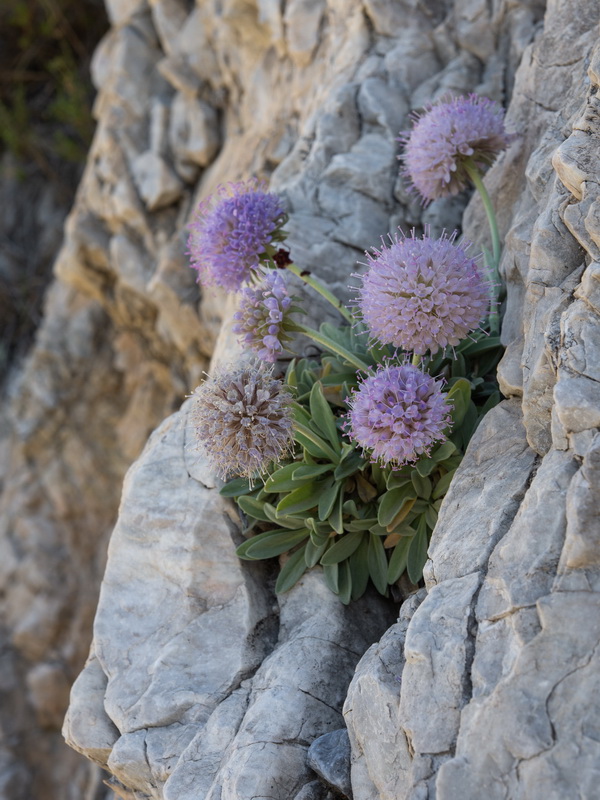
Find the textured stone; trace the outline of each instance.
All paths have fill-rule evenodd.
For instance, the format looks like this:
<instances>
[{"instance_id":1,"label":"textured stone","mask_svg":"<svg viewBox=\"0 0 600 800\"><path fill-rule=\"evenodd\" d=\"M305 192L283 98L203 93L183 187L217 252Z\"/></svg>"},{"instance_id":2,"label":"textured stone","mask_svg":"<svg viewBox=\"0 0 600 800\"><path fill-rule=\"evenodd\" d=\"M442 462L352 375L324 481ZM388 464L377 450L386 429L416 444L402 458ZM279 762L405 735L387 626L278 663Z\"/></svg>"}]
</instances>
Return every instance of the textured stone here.
<instances>
[{"instance_id":1,"label":"textured stone","mask_svg":"<svg viewBox=\"0 0 600 800\"><path fill-rule=\"evenodd\" d=\"M464 576L485 565L494 547L506 532L525 494L537 458L527 444L518 401L504 402L488 414L476 432L460 468L460 480L453 483L442 504L437 525L431 540L429 551L430 560L426 565L424 575L428 586L446 580Z\"/></svg>"},{"instance_id":2,"label":"textured stone","mask_svg":"<svg viewBox=\"0 0 600 800\"><path fill-rule=\"evenodd\" d=\"M511 346L502 367L502 384L513 396L478 431L434 532L427 573L430 596L412 624L405 617L360 664L346 706L353 757L353 795L358 800L477 796L568 797L573 787L592 797L597 783L595 642L588 635L600 582L595 556L595 427L582 429L567 381L582 380L588 425L593 422L597 296L594 266L599 250L597 138L597 3L592 0L496 3L473 0L286 3L207 0L192 7L176 0L109 2L114 24L94 60L98 127L33 352L11 389L1 436L0 565L1 704L0 787L13 800L101 797L99 771L59 744L57 727L64 675L76 675L85 660L109 531L114 525L122 476L153 430L196 384L215 346L233 355L229 324L235 301L198 289L185 264L183 235L192 204L223 182L259 173L287 198L293 257L344 296L358 256L395 226L460 226L479 248L488 242L485 215L476 197L461 220L466 195L422 210L397 178L397 131L409 127L405 114L447 94L477 90L510 103L507 120L518 136L485 177L506 243L502 266L509 287L503 337ZM355 663L387 623L386 607L373 598L346 610L335 604L315 572L278 606L270 590L271 566L258 581L231 556L236 534L204 465L182 454L174 428L185 412L164 424L166 477L179 462L176 514L157 476L130 494L136 472L162 451L156 436L129 478L97 621L93 658L74 691L66 732L73 745L114 770L141 795L176 799L318 798L305 753L312 740L341 726L340 710ZM202 549L214 554L209 513L222 551L238 577L240 598L204 610L201 587L214 586L200 566ZM221 654L201 638L218 617L218 642L243 631ZM151 159L146 201L138 194L133 166ZM487 573L508 597L504 606L485 589L478 604L476 582L488 587ZM179 177L179 194L159 200L171 164ZM419 716L420 708L440 709L440 732ZM536 451L545 458L530 487ZM132 800L133 791L113 782L117 795ZM414 660L405 667L404 636ZM573 478L577 455L585 462Z\"/></svg>"},{"instance_id":3,"label":"textured stone","mask_svg":"<svg viewBox=\"0 0 600 800\"><path fill-rule=\"evenodd\" d=\"M352 798L352 791L350 775L350 763L351 749L347 729L343 728L323 735L314 741L309 748L307 756L309 765L322 779L328 785L348 798Z\"/></svg>"},{"instance_id":4,"label":"textured stone","mask_svg":"<svg viewBox=\"0 0 600 800\"><path fill-rule=\"evenodd\" d=\"M182 194L182 184L161 156L151 151L147 151L136 158L132 164L133 176L137 188L149 211L155 211L170 205L176 201Z\"/></svg>"}]
</instances>

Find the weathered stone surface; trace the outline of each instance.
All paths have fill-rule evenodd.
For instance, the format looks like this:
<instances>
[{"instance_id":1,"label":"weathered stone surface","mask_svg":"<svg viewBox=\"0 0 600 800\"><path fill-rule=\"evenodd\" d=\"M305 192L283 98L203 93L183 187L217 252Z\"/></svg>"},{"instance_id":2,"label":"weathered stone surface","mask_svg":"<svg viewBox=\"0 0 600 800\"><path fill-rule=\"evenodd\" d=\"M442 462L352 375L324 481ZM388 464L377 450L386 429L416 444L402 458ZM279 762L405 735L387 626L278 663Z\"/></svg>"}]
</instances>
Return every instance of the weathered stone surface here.
<instances>
[{"instance_id":1,"label":"weathered stone surface","mask_svg":"<svg viewBox=\"0 0 600 800\"><path fill-rule=\"evenodd\" d=\"M599 672L596 616L600 581L597 553L598 526L597 341L599 324L595 265L588 260L595 257L597 170L596 72L590 69L591 89L584 74L588 62L598 62L593 33L600 15L594 4L580 2L576 10L556 2L546 10L543 29L520 65L508 117L521 132L518 156L509 151L490 172L486 181L499 200L501 225L508 229L503 265L508 281L508 300L504 328L508 349L500 367L500 383L515 398L490 414L478 430L441 509L425 572L429 593L408 624L396 663L401 695L384 726L367 711L371 703L377 710L383 693L381 671L368 652L359 665L347 702L358 710L346 715L353 752L353 789L355 800L418 798L561 798L573 794L593 798L597 781L596 690ZM467 233L475 239L483 223L481 209L473 202L466 213ZM376 745L380 742L396 755L392 769L383 763ZM485 10L473 2L467 14L478 20ZM555 88L561 79L573 88L568 98ZM548 83L548 71L555 73L555 86ZM521 174L525 170L528 184L524 193ZM393 628L372 651L392 637Z\"/></svg>"},{"instance_id":2,"label":"weathered stone surface","mask_svg":"<svg viewBox=\"0 0 600 800\"><path fill-rule=\"evenodd\" d=\"M322 779L325 783L348 798L352 798L352 791L350 773L350 765L351 749L347 729L343 728L323 735L314 741L309 748L307 756L309 765Z\"/></svg>"},{"instance_id":3,"label":"weathered stone surface","mask_svg":"<svg viewBox=\"0 0 600 800\"><path fill-rule=\"evenodd\" d=\"M357 257L397 225L460 225L466 196L420 208L397 178L396 135L408 125L407 114L446 94L477 90L509 103L508 124L519 136L486 177L506 243L502 266L509 285L503 336L510 347L500 369L501 384L513 396L482 425L439 519L427 572L429 596L410 624L417 600L404 604L402 619L360 664L345 707L353 753L352 790L356 800L468 796L496 776L515 797L566 797L574 784L572 743L580 749L583 794L594 785L596 669L591 638L579 633L600 584L595 555L595 421L597 268L599 240L597 188L597 5L593 0L489 3L479 0L327 2L211 1L190 6L178 0L109 0L113 27L94 59L98 127L34 351L12 391L1 436L0 621L2 664L0 787L13 800L102 797L98 771L58 744L57 727L65 676L74 677L85 660L109 531L114 523L122 477L152 431L197 383L215 347L228 350L233 302L217 292L201 295L185 263L183 231L193 203L221 182L259 173L284 195L290 212L290 244L297 264L317 272L345 297ZM386 624L386 610L373 598L348 610L336 605L315 573L277 606L268 586L232 557L235 527L223 518L206 467L181 454L183 413L169 419L130 474L97 619L93 656L74 689L66 733L75 746L120 775L119 797L147 796L172 800L320 797L305 759L311 740L341 726L340 710L355 663ZM155 474L153 497L140 477L153 458L156 474L163 448L182 508L172 508ZM488 241L482 207L475 199L461 227L479 246ZM232 570L217 587L201 565L222 557ZM213 539L198 535L202 508L214 518ZM526 711L520 743L511 745L507 732ZM440 716L439 731L420 715L423 707ZM587 412L570 397L573 380ZM531 484L537 454L544 458Z\"/></svg>"}]
</instances>

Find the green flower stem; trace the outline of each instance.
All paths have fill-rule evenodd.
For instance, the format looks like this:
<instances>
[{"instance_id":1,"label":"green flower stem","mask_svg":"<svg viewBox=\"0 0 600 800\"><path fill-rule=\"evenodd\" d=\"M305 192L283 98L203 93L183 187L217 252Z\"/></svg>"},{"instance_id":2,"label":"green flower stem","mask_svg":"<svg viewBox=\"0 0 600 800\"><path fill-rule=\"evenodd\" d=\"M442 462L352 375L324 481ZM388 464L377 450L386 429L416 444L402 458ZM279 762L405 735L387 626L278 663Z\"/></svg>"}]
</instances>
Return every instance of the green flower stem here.
<instances>
[{"instance_id":1,"label":"green flower stem","mask_svg":"<svg viewBox=\"0 0 600 800\"><path fill-rule=\"evenodd\" d=\"M480 172L472 162L468 160L463 163L473 184L481 197L488 220L492 242L492 276L493 284L491 292L492 302L489 318L490 329L492 334L497 334L500 328L499 309L499 300L501 292L502 281L499 270L501 251L500 240L495 213L491 199L485 186Z\"/></svg>"},{"instance_id":2,"label":"green flower stem","mask_svg":"<svg viewBox=\"0 0 600 800\"><path fill-rule=\"evenodd\" d=\"M421 356L415 353L413 353L412 359L411 361L412 365L417 367L420 365L421 361Z\"/></svg>"},{"instance_id":3,"label":"green flower stem","mask_svg":"<svg viewBox=\"0 0 600 800\"><path fill-rule=\"evenodd\" d=\"M285 268L297 276L316 291L344 316L347 321L353 324L354 320L351 314L343 304L331 291L327 289L325 285L310 273L303 272L295 263L288 263Z\"/></svg>"},{"instance_id":4,"label":"green flower stem","mask_svg":"<svg viewBox=\"0 0 600 800\"><path fill-rule=\"evenodd\" d=\"M363 371L367 371L369 367L362 359L333 340L323 335L317 331L301 323L294 323L293 327L288 328L291 330L295 330L302 333L319 345L341 357L350 364L356 368Z\"/></svg>"}]
</instances>

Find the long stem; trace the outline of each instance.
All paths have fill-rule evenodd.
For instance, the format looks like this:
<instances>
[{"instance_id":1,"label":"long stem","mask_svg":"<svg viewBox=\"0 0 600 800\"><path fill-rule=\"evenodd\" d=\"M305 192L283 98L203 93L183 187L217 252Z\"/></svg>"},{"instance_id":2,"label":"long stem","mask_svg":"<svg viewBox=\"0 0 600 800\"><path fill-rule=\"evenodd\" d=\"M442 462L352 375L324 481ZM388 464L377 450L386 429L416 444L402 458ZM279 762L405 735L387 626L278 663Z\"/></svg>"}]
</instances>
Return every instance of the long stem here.
<instances>
[{"instance_id":1,"label":"long stem","mask_svg":"<svg viewBox=\"0 0 600 800\"><path fill-rule=\"evenodd\" d=\"M496 218L492 202L478 169L471 163L467 161L465 164L465 168L475 187L481 196L488 220L492 242L492 252L494 263L494 270L498 272L501 252L499 235Z\"/></svg>"},{"instance_id":2,"label":"long stem","mask_svg":"<svg viewBox=\"0 0 600 800\"><path fill-rule=\"evenodd\" d=\"M369 366L355 354L348 350L331 339L321 334L317 331L301 323L295 323L294 329L302 333L326 349L340 356L346 361L356 368L364 371L368 370Z\"/></svg>"},{"instance_id":3,"label":"long stem","mask_svg":"<svg viewBox=\"0 0 600 800\"><path fill-rule=\"evenodd\" d=\"M339 299L320 281L310 273L303 272L295 263L288 263L285 268L297 276L316 291L344 316L347 321L353 324L354 320L351 314Z\"/></svg>"},{"instance_id":4,"label":"long stem","mask_svg":"<svg viewBox=\"0 0 600 800\"><path fill-rule=\"evenodd\" d=\"M492 242L492 271L491 304L489 319L491 334L496 334L500 331L499 302L501 293L502 281L499 270L501 251L500 240L494 208L490 197L477 167L471 161L466 161L464 165L469 176L480 195L485 209L489 225Z\"/></svg>"}]
</instances>

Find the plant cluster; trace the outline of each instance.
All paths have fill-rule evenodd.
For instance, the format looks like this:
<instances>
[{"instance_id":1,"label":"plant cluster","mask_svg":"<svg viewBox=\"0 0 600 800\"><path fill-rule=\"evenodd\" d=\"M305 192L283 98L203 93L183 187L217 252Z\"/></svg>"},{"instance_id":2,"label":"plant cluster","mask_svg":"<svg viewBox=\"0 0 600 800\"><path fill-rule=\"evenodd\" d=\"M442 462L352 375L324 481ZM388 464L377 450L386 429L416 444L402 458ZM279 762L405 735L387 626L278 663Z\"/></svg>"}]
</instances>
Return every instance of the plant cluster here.
<instances>
[{"instance_id":1,"label":"plant cluster","mask_svg":"<svg viewBox=\"0 0 600 800\"><path fill-rule=\"evenodd\" d=\"M443 499L478 422L500 399L494 375L502 351L498 337L499 319L498 237L492 207L479 174L509 142L499 105L471 95L432 107L401 140L405 143L404 172L426 201L461 191L469 177L481 192L492 228L493 251L484 264L468 252L471 245L454 233L437 237L399 234L367 254L366 271L358 276L356 308L350 312L314 275L300 270L283 248L285 215L280 199L259 183L231 184L201 206L191 224L190 256L202 282L242 292L234 329L253 356L241 366L216 373L196 390L193 414L199 445L226 483L221 493L236 500L245 521L246 540L237 550L241 559L258 560L289 553L275 587L280 593L289 590L306 570L321 565L328 586L345 604L363 595L370 580L382 595L405 573L414 585L421 579L429 541ZM317 331L298 320L303 308L288 292L285 271L297 275L338 309L345 321L337 327L325 322ZM293 332L304 333L321 348L319 359L291 359L281 380L270 364L280 363ZM437 146L425 146L434 133Z\"/></svg>"}]
</instances>

